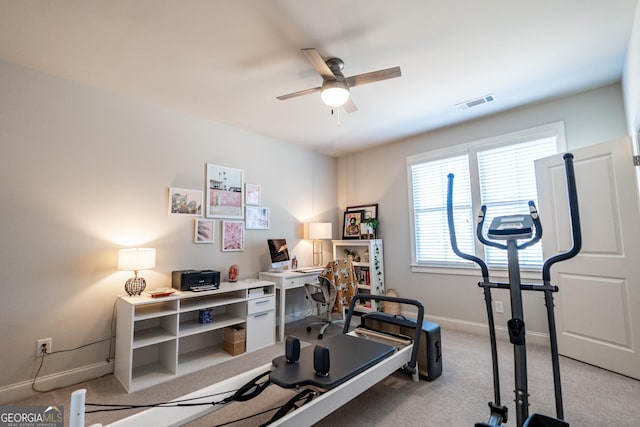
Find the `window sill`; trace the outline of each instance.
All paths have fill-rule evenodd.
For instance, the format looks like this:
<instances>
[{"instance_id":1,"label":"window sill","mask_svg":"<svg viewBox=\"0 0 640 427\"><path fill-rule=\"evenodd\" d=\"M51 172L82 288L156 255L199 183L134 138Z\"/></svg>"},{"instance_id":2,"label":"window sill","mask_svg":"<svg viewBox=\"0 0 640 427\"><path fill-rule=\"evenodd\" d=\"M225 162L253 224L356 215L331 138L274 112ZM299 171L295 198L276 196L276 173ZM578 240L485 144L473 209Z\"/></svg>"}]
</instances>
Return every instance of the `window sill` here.
<instances>
[{"instance_id":1,"label":"window sill","mask_svg":"<svg viewBox=\"0 0 640 427\"><path fill-rule=\"evenodd\" d=\"M410 267L412 273L440 274L445 275L470 276L475 276L481 279L481 272L479 267L475 266L458 266L454 267L444 266L431 266L411 264ZM533 280L542 281L541 271L528 269L529 270L521 270L521 278L527 280ZM508 270L505 268L490 268L489 270L490 278L508 279Z\"/></svg>"}]
</instances>

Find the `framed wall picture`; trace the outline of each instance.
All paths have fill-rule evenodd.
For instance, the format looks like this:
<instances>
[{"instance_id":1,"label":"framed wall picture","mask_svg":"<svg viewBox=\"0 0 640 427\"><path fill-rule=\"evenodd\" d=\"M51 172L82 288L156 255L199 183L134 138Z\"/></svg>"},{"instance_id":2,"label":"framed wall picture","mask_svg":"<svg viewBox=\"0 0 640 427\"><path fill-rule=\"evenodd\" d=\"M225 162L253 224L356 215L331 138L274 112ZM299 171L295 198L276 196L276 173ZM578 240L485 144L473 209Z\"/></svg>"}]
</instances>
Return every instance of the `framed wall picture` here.
<instances>
[{"instance_id":1,"label":"framed wall picture","mask_svg":"<svg viewBox=\"0 0 640 427\"><path fill-rule=\"evenodd\" d=\"M214 220L204 219L195 219L194 224L194 243L201 244L209 243L213 243L214 239Z\"/></svg>"},{"instance_id":2,"label":"framed wall picture","mask_svg":"<svg viewBox=\"0 0 640 427\"><path fill-rule=\"evenodd\" d=\"M245 201L246 205L261 205L261 186L256 184L245 184Z\"/></svg>"},{"instance_id":3,"label":"framed wall picture","mask_svg":"<svg viewBox=\"0 0 640 427\"><path fill-rule=\"evenodd\" d=\"M243 170L212 164L206 164L206 216L210 218L229 218L242 219L244 216L244 174Z\"/></svg>"},{"instance_id":4,"label":"framed wall picture","mask_svg":"<svg viewBox=\"0 0 640 427\"><path fill-rule=\"evenodd\" d=\"M244 251L244 221L222 221L222 252L235 251Z\"/></svg>"},{"instance_id":5,"label":"framed wall picture","mask_svg":"<svg viewBox=\"0 0 640 427\"><path fill-rule=\"evenodd\" d=\"M250 206L246 206L245 229L269 229L269 214L270 216L269 208L263 207Z\"/></svg>"},{"instance_id":6,"label":"framed wall picture","mask_svg":"<svg viewBox=\"0 0 640 427\"><path fill-rule=\"evenodd\" d=\"M200 190L195 190L169 187L169 214L174 215L202 216L203 192Z\"/></svg>"},{"instance_id":7,"label":"framed wall picture","mask_svg":"<svg viewBox=\"0 0 640 427\"><path fill-rule=\"evenodd\" d=\"M360 210L358 211L345 211L344 214L343 239L360 239L360 225L364 216L364 211Z\"/></svg>"}]
</instances>

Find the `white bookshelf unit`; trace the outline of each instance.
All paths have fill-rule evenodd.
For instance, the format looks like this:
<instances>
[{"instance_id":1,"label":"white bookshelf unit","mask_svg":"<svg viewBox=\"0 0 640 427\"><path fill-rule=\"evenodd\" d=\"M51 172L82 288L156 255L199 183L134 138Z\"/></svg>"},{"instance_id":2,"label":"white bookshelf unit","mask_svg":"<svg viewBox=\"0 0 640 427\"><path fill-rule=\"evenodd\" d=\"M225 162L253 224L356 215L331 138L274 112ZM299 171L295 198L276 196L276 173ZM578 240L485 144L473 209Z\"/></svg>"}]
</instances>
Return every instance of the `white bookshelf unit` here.
<instances>
[{"instance_id":1,"label":"white bookshelf unit","mask_svg":"<svg viewBox=\"0 0 640 427\"><path fill-rule=\"evenodd\" d=\"M217 290L198 292L176 292L169 297L154 298L147 296L123 296L117 300L117 317L115 375L129 393L137 391L220 363L235 357L223 350L223 329L227 327L240 327L246 329L246 353L275 343L275 284L269 281L249 279L233 283L223 282ZM209 323L199 323L199 312L205 309L211 309L213 320Z\"/></svg>"},{"instance_id":2,"label":"white bookshelf unit","mask_svg":"<svg viewBox=\"0 0 640 427\"><path fill-rule=\"evenodd\" d=\"M385 295L385 290L383 252L383 244L382 239L355 239L353 240L333 240L333 255L334 259L346 258L345 249L348 249L352 253L356 253L359 261L353 259L353 263L359 283L358 288L358 292L362 294ZM378 310L382 306L380 302L368 300L364 304L360 300L356 305L356 311L365 313Z\"/></svg>"}]
</instances>

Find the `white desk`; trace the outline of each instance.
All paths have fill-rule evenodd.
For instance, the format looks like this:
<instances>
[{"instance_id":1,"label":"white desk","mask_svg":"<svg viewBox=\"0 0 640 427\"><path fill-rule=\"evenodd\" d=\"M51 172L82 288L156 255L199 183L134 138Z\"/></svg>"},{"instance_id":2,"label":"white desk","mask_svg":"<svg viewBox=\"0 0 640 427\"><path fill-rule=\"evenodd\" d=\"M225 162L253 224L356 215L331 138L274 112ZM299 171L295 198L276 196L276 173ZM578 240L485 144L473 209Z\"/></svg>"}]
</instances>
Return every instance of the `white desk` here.
<instances>
[{"instance_id":1,"label":"white desk","mask_svg":"<svg viewBox=\"0 0 640 427\"><path fill-rule=\"evenodd\" d=\"M281 272L259 272L259 279L274 282L278 294L278 309L279 313L278 330L277 336L279 341L284 341L285 320L286 290L303 287L305 283L316 281L321 269L317 271L302 273L291 270L285 270Z\"/></svg>"}]
</instances>

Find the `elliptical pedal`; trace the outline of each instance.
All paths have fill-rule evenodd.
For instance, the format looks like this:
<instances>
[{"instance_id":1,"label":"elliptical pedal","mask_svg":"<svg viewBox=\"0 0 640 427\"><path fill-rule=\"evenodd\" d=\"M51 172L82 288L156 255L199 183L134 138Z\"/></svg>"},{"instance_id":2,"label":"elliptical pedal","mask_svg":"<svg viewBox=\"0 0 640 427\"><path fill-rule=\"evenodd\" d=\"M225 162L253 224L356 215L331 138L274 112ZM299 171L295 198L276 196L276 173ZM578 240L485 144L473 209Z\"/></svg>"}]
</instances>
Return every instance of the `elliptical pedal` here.
<instances>
[{"instance_id":1,"label":"elliptical pedal","mask_svg":"<svg viewBox=\"0 0 640 427\"><path fill-rule=\"evenodd\" d=\"M569 425L566 421L544 415L538 414L532 414L525 422L522 427L569 427Z\"/></svg>"}]
</instances>

